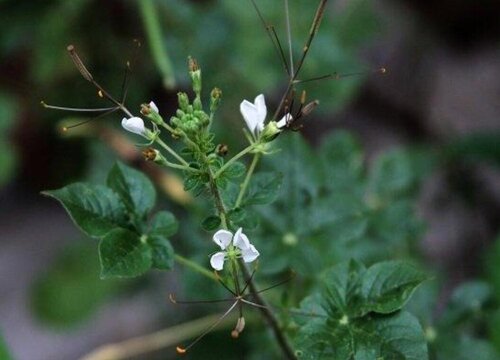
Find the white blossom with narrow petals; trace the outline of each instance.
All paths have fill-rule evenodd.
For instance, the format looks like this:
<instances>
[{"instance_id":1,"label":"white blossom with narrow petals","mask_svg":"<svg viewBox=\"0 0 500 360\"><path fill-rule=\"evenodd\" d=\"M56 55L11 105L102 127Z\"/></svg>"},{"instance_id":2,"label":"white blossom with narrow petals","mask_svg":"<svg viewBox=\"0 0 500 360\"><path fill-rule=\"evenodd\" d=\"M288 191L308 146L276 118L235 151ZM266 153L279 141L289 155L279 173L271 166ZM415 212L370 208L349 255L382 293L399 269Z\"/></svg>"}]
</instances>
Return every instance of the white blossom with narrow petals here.
<instances>
[{"instance_id":1,"label":"white blossom with narrow petals","mask_svg":"<svg viewBox=\"0 0 500 360\"><path fill-rule=\"evenodd\" d=\"M242 232L242 228L239 228L234 235L229 230L220 230L215 233L212 240L220 247L222 251L220 251L211 256L210 263L213 268L218 271L223 270L224 261L227 260L231 243L235 249L234 255L243 258L243 261L247 263L254 262L260 254L253 244L251 244L247 236Z\"/></svg>"},{"instance_id":2,"label":"white blossom with narrow petals","mask_svg":"<svg viewBox=\"0 0 500 360\"><path fill-rule=\"evenodd\" d=\"M264 95L260 94L255 98L254 103L252 103L246 100L243 100L240 105L240 111L245 121L248 128L253 135L257 137L264 128L264 122L267 115L267 107L265 101Z\"/></svg>"},{"instance_id":3,"label":"white blossom with narrow petals","mask_svg":"<svg viewBox=\"0 0 500 360\"><path fill-rule=\"evenodd\" d=\"M144 121L139 117L132 117L130 118L123 118L121 124L124 129L130 132L140 135L144 135L146 128L145 130Z\"/></svg>"}]
</instances>

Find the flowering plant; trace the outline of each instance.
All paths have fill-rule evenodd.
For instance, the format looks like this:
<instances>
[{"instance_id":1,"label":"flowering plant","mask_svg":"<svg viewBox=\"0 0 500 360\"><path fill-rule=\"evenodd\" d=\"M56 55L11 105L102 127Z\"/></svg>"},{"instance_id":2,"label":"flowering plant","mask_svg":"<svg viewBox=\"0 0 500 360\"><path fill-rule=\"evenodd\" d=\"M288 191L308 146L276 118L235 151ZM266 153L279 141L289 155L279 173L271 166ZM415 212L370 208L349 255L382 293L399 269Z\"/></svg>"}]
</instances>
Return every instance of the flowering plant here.
<instances>
[{"instance_id":1,"label":"flowering plant","mask_svg":"<svg viewBox=\"0 0 500 360\"><path fill-rule=\"evenodd\" d=\"M289 60L283 59L288 75L287 87L273 115L269 117L264 94L258 94L253 103L243 99L239 109L245 125L243 132L250 144L229 158L226 144L219 143L213 130L222 97L221 89L213 88L207 102L202 97L202 71L195 59L188 58L188 70L193 93L177 93L177 110L168 118L164 118L155 102L143 103L139 116L126 108L124 99L117 100L97 83L86 67L73 46L67 47L72 59L84 78L97 88L100 95L113 104L109 111L121 110L125 115L121 123L123 129L148 141L140 146L145 160L180 172L185 189L196 199L207 197L211 206L202 207L205 214L201 224L221 250L205 254L204 260L190 259L179 254L171 239L179 228L177 218L167 210L155 212L156 192L152 183L143 173L118 161L110 171L105 185L78 183L44 193L60 202L80 229L86 234L99 240L101 278L137 277L151 269L170 270L177 261L231 294L230 298L207 300L203 302L230 302L230 306L186 346L177 345L177 353L184 354L232 313L239 311L231 337L238 338L247 326L245 307L257 309L262 314L284 358L327 359L378 358L426 359L427 351L421 327L412 315L402 310L417 287L427 278L415 265L400 261L377 262L368 267L347 255L315 271L307 272L299 268L317 260L309 252L312 244L297 244L313 233L318 237L331 235L333 227L353 221L351 229L336 229L344 236L357 229L367 206L383 200L386 193L372 192L366 204L358 189L366 182L361 177L360 162L334 156L341 147L337 138L321 156L311 157L301 164L293 152L311 152L290 131L300 130L303 120L319 105L317 100L307 102L305 90L296 100L295 92L300 72L324 13L327 1L320 0L300 61L294 66L292 51ZM302 281L316 281L300 299L281 313L264 298L263 292L292 281L285 271L298 266ZM279 199L281 188L295 181L290 171L257 171L263 157L268 167L273 156L278 158L276 168L301 165L301 176L311 176L307 189L294 190L289 206ZM339 211L345 218L331 218L329 206L342 193L353 198L349 205L356 203L360 208ZM285 226L266 214L263 205L274 203L293 220ZM259 286L255 278L261 266L264 274L281 277L277 284L265 287ZM279 241L268 241L277 230L282 235ZM335 256L331 248L315 249ZM177 300L173 295L169 298L176 304L191 303ZM248 165L241 161L247 155L253 157ZM258 227L259 217L268 221L264 226ZM286 145L286 141L299 141L298 145ZM331 182L345 177L346 182ZM342 200L334 204L342 208ZM206 270L209 264L215 271ZM339 78L332 75L321 78ZM267 226L275 229L266 232Z\"/></svg>"}]
</instances>

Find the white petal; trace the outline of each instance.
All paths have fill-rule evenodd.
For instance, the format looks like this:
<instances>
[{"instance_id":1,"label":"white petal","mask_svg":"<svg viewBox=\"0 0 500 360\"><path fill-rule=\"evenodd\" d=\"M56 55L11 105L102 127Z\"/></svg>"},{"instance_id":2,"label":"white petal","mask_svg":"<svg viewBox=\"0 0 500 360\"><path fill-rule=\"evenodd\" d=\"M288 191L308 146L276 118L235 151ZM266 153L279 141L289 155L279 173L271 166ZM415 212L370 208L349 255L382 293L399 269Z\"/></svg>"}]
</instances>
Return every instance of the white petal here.
<instances>
[{"instance_id":1,"label":"white petal","mask_svg":"<svg viewBox=\"0 0 500 360\"><path fill-rule=\"evenodd\" d=\"M250 244L248 248L244 250L242 250L242 255L244 262L248 263L254 261L260 254L253 245Z\"/></svg>"},{"instance_id":2,"label":"white petal","mask_svg":"<svg viewBox=\"0 0 500 360\"><path fill-rule=\"evenodd\" d=\"M233 235L230 231L224 230L221 229L215 233L213 237L213 241L223 250L225 250L229 244L230 244L233 237Z\"/></svg>"},{"instance_id":3,"label":"white petal","mask_svg":"<svg viewBox=\"0 0 500 360\"><path fill-rule=\"evenodd\" d=\"M211 256L210 263L213 268L218 271L222 270L223 269L225 254L224 252L218 252Z\"/></svg>"},{"instance_id":4,"label":"white petal","mask_svg":"<svg viewBox=\"0 0 500 360\"><path fill-rule=\"evenodd\" d=\"M280 129L284 127L290 122L294 119L290 113L288 113L284 115L282 119L277 122L277 127Z\"/></svg>"},{"instance_id":5,"label":"white petal","mask_svg":"<svg viewBox=\"0 0 500 360\"><path fill-rule=\"evenodd\" d=\"M242 233L242 228L239 228L236 232L233 239L233 245L237 247L242 250L246 250L250 245L249 239L246 235Z\"/></svg>"},{"instance_id":6,"label":"white petal","mask_svg":"<svg viewBox=\"0 0 500 360\"><path fill-rule=\"evenodd\" d=\"M245 121L247 126L251 133L255 133L255 131L258 121L259 116L258 113L257 109L255 105L246 100L244 100L240 105L240 111Z\"/></svg>"},{"instance_id":7,"label":"white petal","mask_svg":"<svg viewBox=\"0 0 500 360\"><path fill-rule=\"evenodd\" d=\"M149 104L149 107L154 111L157 113L159 113L159 110L155 103L152 100Z\"/></svg>"},{"instance_id":8,"label":"white petal","mask_svg":"<svg viewBox=\"0 0 500 360\"><path fill-rule=\"evenodd\" d=\"M262 123L262 127L264 122L267 115L267 109L264 96L262 93L255 98L254 103L257 109L257 110L259 117L259 123Z\"/></svg>"},{"instance_id":9,"label":"white petal","mask_svg":"<svg viewBox=\"0 0 500 360\"><path fill-rule=\"evenodd\" d=\"M133 117L129 118L123 118L121 124L124 129L128 131L139 135L143 135L145 131L145 128L144 123L142 119L138 117Z\"/></svg>"}]
</instances>

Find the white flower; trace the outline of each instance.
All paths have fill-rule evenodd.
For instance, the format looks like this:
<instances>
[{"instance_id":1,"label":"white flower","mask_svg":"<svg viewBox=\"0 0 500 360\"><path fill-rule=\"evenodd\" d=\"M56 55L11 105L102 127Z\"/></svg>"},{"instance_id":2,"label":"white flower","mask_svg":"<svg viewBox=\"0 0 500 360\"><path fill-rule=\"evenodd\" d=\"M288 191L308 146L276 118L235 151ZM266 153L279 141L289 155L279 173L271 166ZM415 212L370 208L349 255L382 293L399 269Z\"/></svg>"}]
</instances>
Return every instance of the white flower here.
<instances>
[{"instance_id":1,"label":"white flower","mask_svg":"<svg viewBox=\"0 0 500 360\"><path fill-rule=\"evenodd\" d=\"M258 138L261 133L265 127L264 122L267 115L267 108L265 102L264 94L260 94L255 98L254 103L252 103L246 100L243 100L240 105L240 111L246 123L248 128L255 138ZM276 135L275 133L281 132L284 127L293 120L292 116L289 112L283 116L283 118L276 123L276 127L274 127L273 134L267 134L272 137Z\"/></svg>"},{"instance_id":2,"label":"white flower","mask_svg":"<svg viewBox=\"0 0 500 360\"><path fill-rule=\"evenodd\" d=\"M124 129L130 132L140 135L144 135L146 128L145 130L144 122L141 118L137 117L133 117L129 118L123 118L121 124Z\"/></svg>"},{"instance_id":3,"label":"white flower","mask_svg":"<svg viewBox=\"0 0 500 360\"><path fill-rule=\"evenodd\" d=\"M256 137L260 134L264 127L264 122L267 115L267 108L265 102L264 94L260 94L255 98L254 103L252 103L246 100L243 100L240 105L240 111L251 133Z\"/></svg>"},{"instance_id":4,"label":"white flower","mask_svg":"<svg viewBox=\"0 0 500 360\"><path fill-rule=\"evenodd\" d=\"M227 258L233 257L235 258L239 257L243 258L243 261L247 263L253 262L260 254L252 244L250 244L248 237L242 233L242 228L239 228L234 235L230 231L224 230L220 230L215 233L212 240L220 247L222 251L216 253L210 258L210 263L213 268L218 271L222 270L224 262ZM232 241L233 248L229 247Z\"/></svg>"},{"instance_id":5,"label":"white flower","mask_svg":"<svg viewBox=\"0 0 500 360\"><path fill-rule=\"evenodd\" d=\"M152 101L148 104L149 106L154 112L159 113L159 110L155 103Z\"/></svg>"}]
</instances>

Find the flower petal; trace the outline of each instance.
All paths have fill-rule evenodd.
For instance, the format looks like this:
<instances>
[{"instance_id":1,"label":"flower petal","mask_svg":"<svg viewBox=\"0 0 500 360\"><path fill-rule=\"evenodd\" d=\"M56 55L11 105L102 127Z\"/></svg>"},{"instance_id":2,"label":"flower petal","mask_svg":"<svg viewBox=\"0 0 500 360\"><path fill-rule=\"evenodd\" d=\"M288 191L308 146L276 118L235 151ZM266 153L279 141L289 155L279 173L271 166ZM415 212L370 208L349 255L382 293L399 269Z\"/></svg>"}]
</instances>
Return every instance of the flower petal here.
<instances>
[{"instance_id":1,"label":"flower petal","mask_svg":"<svg viewBox=\"0 0 500 360\"><path fill-rule=\"evenodd\" d=\"M221 229L216 232L213 237L213 241L223 250L225 250L229 244L230 244L233 237L233 235L230 231L224 230Z\"/></svg>"},{"instance_id":2,"label":"flower petal","mask_svg":"<svg viewBox=\"0 0 500 360\"><path fill-rule=\"evenodd\" d=\"M130 118L123 118L121 124L124 129L128 131L139 135L143 135L145 131L144 121L141 118L137 117L132 117Z\"/></svg>"},{"instance_id":3,"label":"flower petal","mask_svg":"<svg viewBox=\"0 0 500 360\"><path fill-rule=\"evenodd\" d=\"M261 124L263 128L265 119L267 115L267 107L265 102L265 98L263 94L260 94L255 98L254 103L258 113L259 118L257 119L259 120L258 124Z\"/></svg>"},{"instance_id":4,"label":"flower petal","mask_svg":"<svg viewBox=\"0 0 500 360\"><path fill-rule=\"evenodd\" d=\"M248 248L243 250L242 251L242 255L244 262L249 263L249 262L253 262L260 254L254 246L250 244Z\"/></svg>"},{"instance_id":5,"label":"flower petal","mask_svg":"<svg viewBox=\"0 0 500 360\"><path fill-rule=\"evenodd\" d=\"M259 116L258 113L257 109L255 105L246 100L245 100L241 102L240 107L240 111L245 121L248 128L252 134L254 134L258 121Z\"/></svg>"},{"instance_id":6,"label":"flower petal","mask_svg":"<svg viewBox=\"0 0 500 360\"><path fill-rule=\"evenodd\" d=\"M242 232L242 228L239 228L236 232L233 239L233 245L237 247L242 250L243 250L247 249L250 245L250 243L248 237L243 233Z\"/></svg>"},{"instance_id":7,"label":"flower petal","mask_svg":"<svg viewBox=\"0 0 500 360\"><path fill-rule=\"evenodd\" d=\"M277 127L280 129L284 127L292 121L293 119L292 115L289 113L288 113L284 115L282 119L277 122Z\"/></svg>"},{"instance_id":8,"label":"flower petal","mask_svg":"<svg viewBox=\"0 0 500 360\"><path fill-rule=\"evenodd\" d=\"M223 268L225 256L225 253L223 252L218 252L211 256L210 263L213 268L218 271L222 270Z\"/></svg>"},{"instance_id":9,"label":"flower petal","mask_svg":"<svg viewBox=\"0 0 500 360\"><path fill-rule=\"evenodd\" d=\"M152 100L149 104L149 107L154 111L157 113L159 113L159 110L155 103Z\"/></svg>"}]
</instances>

